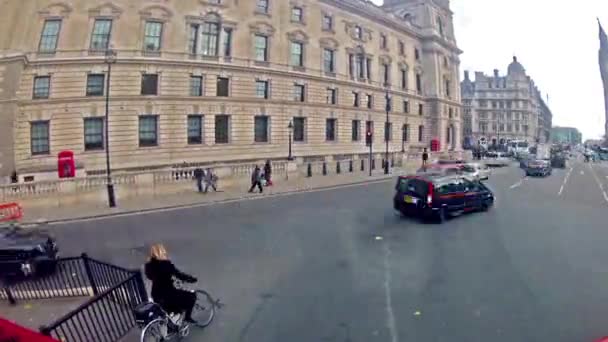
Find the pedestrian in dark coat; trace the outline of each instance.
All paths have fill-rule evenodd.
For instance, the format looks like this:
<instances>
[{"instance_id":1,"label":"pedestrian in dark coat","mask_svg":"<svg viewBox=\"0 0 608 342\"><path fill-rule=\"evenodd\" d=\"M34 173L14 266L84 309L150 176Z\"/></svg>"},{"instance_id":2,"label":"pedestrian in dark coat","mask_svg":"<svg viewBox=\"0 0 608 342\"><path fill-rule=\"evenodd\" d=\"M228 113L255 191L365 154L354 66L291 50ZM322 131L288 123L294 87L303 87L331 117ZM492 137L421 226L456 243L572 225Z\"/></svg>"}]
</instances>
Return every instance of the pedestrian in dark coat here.
<instances>
[{"instance_id":1,"label":"pedestrian in dark coat","mask_svg":"<svg viewBox=\"0 0 608 342\"><path fill-rule=\"evenodd\" d=\"M195 178L198 190L198 192L203 192L203 184L202 184L204 176L204 171L200 168L196 168L193 173L194 178Z\"/></svg>"},{"instance_id":2,"label":"pedestrian in dark coat","mask_svg":"<svg viewBox=\"0 0 608 342\"><path fill-rule=\"evenodd\" d=\"M269 186L273 185L271 180L272 168L270 160L267 160L264 166L264 176L266 181L266 185Z\"/></svg>"},{"instance_id":3,"label":"pedestrian in dark coat","mask_svg":"<svg viewBox=\"0 0 608 342\"><path fill-rule=\"evenodd\" d=\"M427 165L429 154L428 156L427 148L424 148L424 150L422 156L422 163L423 167Z\"/></svg>"},{"instance_id":4,"label":"pedestrian in dark coat","mask_svg":"<svg viewBox=\"0 0 608 342\"><path fill-rule=\"evenodd\" d=\"M216 184L217 180L217 176L214 174L210 168L208 168L205 173L204 179L205 181L205 185L204 192L207 193L210 186L214 191L217 192L217 188Z\"/></svg>"},{"instance_id":5,"label":"pedestrian in dark coat","mask_svg":"<svg viewBox=\"0 0 608 342\"><path fill-rule=\"evenodd\" d=\"M261 175L261 171L258 165L256 165L252 174L252 178L251 179L252 185L249 191L251 193L254 189L257 185L261 194L263 191L262 182L261 184L262 179Z\"/></svg>"},{"instance_id":6,"label":"pedestrian in dark coat","mask_svg":"<svg viewBox=\"0 0 608 342\"><path fill-rule=\"evenodd\" d=\"M155 244L151 247L149 260L145 266L145 273L148 279L152 281L152 290L151 292L153 300L169 313L185 313L185 320L188 322L193 322L191 317L192 311L196 301L196 295L191 292L175 288L173 281L175 278L185 282L193 283L198 280L194 277L189 275L178 270L168 258L167 252L165 248L162 244Z\"/></svg>"}]
</instances>

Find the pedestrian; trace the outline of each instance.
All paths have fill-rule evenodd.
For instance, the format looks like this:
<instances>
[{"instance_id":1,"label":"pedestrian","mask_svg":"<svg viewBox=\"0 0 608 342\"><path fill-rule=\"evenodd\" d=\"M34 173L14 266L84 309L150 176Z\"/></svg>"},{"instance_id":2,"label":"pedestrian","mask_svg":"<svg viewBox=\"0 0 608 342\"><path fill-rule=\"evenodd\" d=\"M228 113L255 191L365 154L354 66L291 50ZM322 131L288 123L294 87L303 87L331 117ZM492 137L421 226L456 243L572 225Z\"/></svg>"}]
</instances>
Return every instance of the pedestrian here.
<instances>
[{"instance_id":1,"label":"pedestrian","mask_svg":"<svg viewBox=\"0 0 608 342\"><path fill-rule=\"evenodd\" d=\"M264 177L266 181L266 186L272 186L273 184L271 179L272 169L271 163L270 160L267 160L264 166Z\"/></svg>"},{"instance_id":2,"label":"pedestrian","mask_svg":"<svg viewBox=\"0 0 608 342\"><path fill-rule=\"evenodd\" d=\"M428 156L427 148L424 148L422 156L422 166L425 167L426 167L428 160L429 154Z\"/></svg>"},{"instance_id":3,"label":"pedestrian","mask_svg":"<svg viewBox=\"0 0 608 342\"><path fill-rule=\"evenodd\" d=\"M218 177L214 174L210 168L208 168L205 173L205 178L204 176L205 183L205 185L204 192L207 193L210 186L214 191L217 192L217 183Z\"/></svg>"},{"instance_id":4,"label":"pedestrian","mask_svg":"<svg viewBox=\"0 0 608 342\"><path fill-rule=\"evenodd\" d=\"M257 186L261 194L262 193L263 193L262 181L261 170L258 165L256 165L252 174L251 180L252 184L251 188L250 188L249 192L252 193L255 187Z\"/></svg>"},{"instance_id":5,"label":"pedestrian","mask_svg":"<svg viewBox=\"0 0 608 342\"><path fill-rule=\"evenodd\" d=\"M194 179L195 178L199 194L203 192L203 184L202 184L204 176L204 171L199 167L198 167L194 170L193 175Z\"/></svg>"}]
</instances>

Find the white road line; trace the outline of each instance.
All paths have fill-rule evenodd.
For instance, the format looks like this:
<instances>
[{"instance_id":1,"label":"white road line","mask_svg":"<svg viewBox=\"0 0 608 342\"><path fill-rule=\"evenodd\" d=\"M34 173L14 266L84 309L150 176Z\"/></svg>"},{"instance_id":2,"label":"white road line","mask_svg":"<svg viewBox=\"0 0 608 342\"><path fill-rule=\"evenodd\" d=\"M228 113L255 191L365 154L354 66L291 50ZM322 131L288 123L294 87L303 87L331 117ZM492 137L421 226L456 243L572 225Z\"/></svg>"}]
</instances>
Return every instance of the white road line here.
<instances>
[{"instance_id":1,"label":"white road line","mask_svg":"<svg viewBox=\"0 0 608 342\"><path fill-rule=\"evenodd\" d=\"M588 164L590 170L593 176L597 183L600 190L601 191L606 202L608 203L608 196L606 192L603 188L603 185L596 174L591 165L592 164Z\"/></svg>"},{"instance_id":2,"label":"white road line","mask_svg":"<svg viewBox=\"0 0 608 342\"><path fill-rule=\"evenodd\" d=\"M522 185L523 181L523 179L520 180L514 184L510 186L510 189L514 189Z\"/></svg>"},{"instance_id":3,"label":"white road line","mask_svg":"<svg viewBox=\"0 0 608 342\"><path fill-rule=\"evenodd\" d=\"M574 168L572 167L567 173L562 184L558 193L558 197L559 195L560 197L563 192L569 178Z\"/></svg>"},{"instance_id":4,"label":"white road line","mask_svg":"<svg viewBox=\"0 0 608 342\"><path fill-rule=\"evenodd\" d=\"M392 278L391 275L391 268L390 261L391 251L387 241L383 244L384 250L384 288L386 305L387 317L387 325L391 338L391 342L398 342L398 332L396 326L396 322L393 308L392 304L391 283Z\"/></svg>"}]
</instances>

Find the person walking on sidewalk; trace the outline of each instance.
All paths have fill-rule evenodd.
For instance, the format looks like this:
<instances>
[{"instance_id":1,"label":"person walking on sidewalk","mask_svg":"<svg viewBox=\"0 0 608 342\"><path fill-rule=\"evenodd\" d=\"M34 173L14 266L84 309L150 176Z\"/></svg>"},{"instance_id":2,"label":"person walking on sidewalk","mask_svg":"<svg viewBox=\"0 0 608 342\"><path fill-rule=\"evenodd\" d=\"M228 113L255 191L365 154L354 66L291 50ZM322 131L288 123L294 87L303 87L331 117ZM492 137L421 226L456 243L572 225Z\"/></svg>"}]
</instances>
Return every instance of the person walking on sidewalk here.
<instances>
[{"instance_id":1,"label":"person walking on sidewalk","mask_svg":"<svg viewBox=\"0 0 608 342\"><path fill-rule=\"evenodd\" d=\"M204 171L199 167L198 167L194 170L193 174L194 178L195 178L199 194L203 192L203 184L202 184L204 176Z\"/></svg>"},{"instance_id":2,"label":"person walking on sidewalk","mask_svg":"<svg viewBox=\"0 0 608 342\"><path fill-rule=\"evenodd\" d=\"M260 193L263 193L263 189L261 181L262 181L261 171L258 165L256 165L252 174L252 179L251 177L252 185L249 191L251 193L253 192L256 185L259 189Z\"/></svg>"},{"instance_id":3,"label":"person walking on sidewalk","mask_svg":"<svg viewBox=\"0 0 608 342\"><path fill-rule=\"evenodd\" d=\"M205 185L204 192L207 193L210 186L214 191L217 192L217 182L218 178L212 171L212 169L208 168L205 173L204 179L205 181Z\"/></svg>"},{"instance_id":4,"label":"person walking on sidewalk","mask_svg":"<svg viewBox=\"0 0 608 342\"><path fill-rule=\"evenodd\" d=\"M428 156L427 148L424 148L422 156L422 166L425 167L427 166L428 159L429 155Z\"/></svg>"},{"instance_id":5,"label":"person walking on sidewalk","mask_svg":"<svg viewBox=\"0 0 608 342\"><path fill-rule=\"evenodd\" d=\"M273 184L271 179L272 169L272 168L270 160L267 160L264 166L264 175L266 182L266 186L272 186Z\"/></svg>"}]
</instances>

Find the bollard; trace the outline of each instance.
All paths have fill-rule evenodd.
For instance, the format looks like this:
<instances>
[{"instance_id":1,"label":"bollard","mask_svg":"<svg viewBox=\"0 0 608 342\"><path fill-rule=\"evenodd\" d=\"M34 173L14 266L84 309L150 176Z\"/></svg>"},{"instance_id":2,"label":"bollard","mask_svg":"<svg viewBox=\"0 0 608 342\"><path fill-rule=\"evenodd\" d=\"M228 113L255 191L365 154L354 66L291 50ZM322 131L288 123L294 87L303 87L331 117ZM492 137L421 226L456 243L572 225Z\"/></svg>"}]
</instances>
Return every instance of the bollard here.
<instances>
[{"instance_id":1,"label":"bollard","mask_svg":"<svg viewBox=\"0 0 608 342\"><path fill-rule=\"evenodd\" d=\"M311 163L308 163L307 168L307 177L310 177L308 178L312 177L312 168Z\"/></svg>"},{"instance_id":2,"label":"bollard","mask_svg":"<svg viewBox=\"0 0 608 342\"><path fill-rule=\"evenodd\" d=\"M340 161L337 161L336 168L336 173L339 174L341 173L341 168Z\"/></svg>"},{"instance_id":3,"label":"bollard","mask_svg":"<svg viewBox=\"0 0 608 342\"><path fill-rule=\"evenodd\" d=\"M352 173L353 171L353 162L351 159L349 162L349 172Z\"/></svg>"},{"instance_id":4,"label":"bollard","mask_svg":"<svg viewBox=\"0 0 608 342\"><path fill-rule=\"evenodd\" d=\"M394 169L395 165L395 160L393 156L391 159L391 167L393 167Z\"/></svg>"},{"instance_id":5,"label":"bollard","mask_svg":"<svg viewBox=\"0 0 608 342\"><path fill-rule=\"evenodd\" d=\"M322 173L324 176L327 175L327 164L324 160L322 168Z\"/></svg>"},{"instance_id":6,"label":"bollard","mask_svg":"<svg viewBox=\"0 0 608 342\"><path fill-rule=\"evenodd\" d=\"M365 170L365 160L363 159L361 159L361 164L360 162L361 166L360 164L360 170L363 171Z\"/></svg>"}]
</instances>

